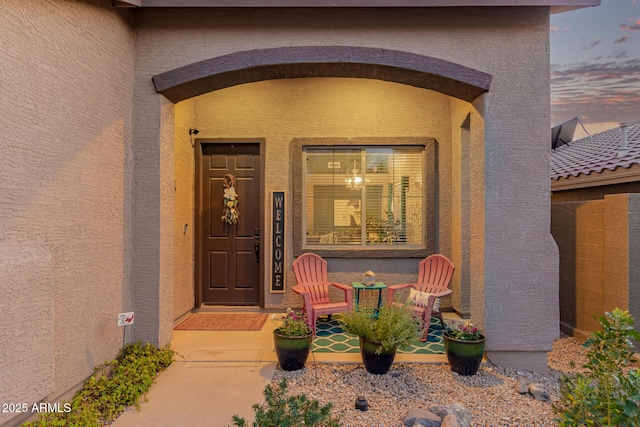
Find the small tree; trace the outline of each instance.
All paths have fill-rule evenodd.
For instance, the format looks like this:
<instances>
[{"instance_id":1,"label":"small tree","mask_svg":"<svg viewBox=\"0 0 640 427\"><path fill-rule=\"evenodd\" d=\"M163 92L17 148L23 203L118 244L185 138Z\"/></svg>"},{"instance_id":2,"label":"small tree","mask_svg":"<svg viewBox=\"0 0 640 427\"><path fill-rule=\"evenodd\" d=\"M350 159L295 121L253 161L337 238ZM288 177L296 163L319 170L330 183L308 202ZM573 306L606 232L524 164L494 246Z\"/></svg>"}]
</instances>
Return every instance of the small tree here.
<instances>
[{"instance_id":1,"label":"small tree","mask_svg":"<svg viewBox=\"0 0 640 427\"><path fill-rule=\"evenodd\" d=\"M255 419L251 427L299 427L306 426L329 427L340 427L339 419L331 416L332 403L320 407L318 400L309 400L305 395L287 396L286 389L286 379L283 378L276 388L268 384L263 392L266 403L262 405L254 404ZM241 427L247 427L246 420L234 414L233 419L234 426Z\"/></svg>"},{"instance_id":2,"label":"small tree","mask_svg":"<svg viewBox=\"0 0 640 427\"><path fill-rule=\"evenodd\" d=\"M617 308L596 319L602 325L603 331L594 331L584 345L589 348L587 355L588 361L583 367L587 370L586 374L562 375L561 380L561 405L557 410L560 414L558 421L559 426L640 426L640 374L637 369L631 370L626 369L634 362L631 339L640 340L640 334L633 327L634 320L630 313Z\"/></svg>"}]
</instances>

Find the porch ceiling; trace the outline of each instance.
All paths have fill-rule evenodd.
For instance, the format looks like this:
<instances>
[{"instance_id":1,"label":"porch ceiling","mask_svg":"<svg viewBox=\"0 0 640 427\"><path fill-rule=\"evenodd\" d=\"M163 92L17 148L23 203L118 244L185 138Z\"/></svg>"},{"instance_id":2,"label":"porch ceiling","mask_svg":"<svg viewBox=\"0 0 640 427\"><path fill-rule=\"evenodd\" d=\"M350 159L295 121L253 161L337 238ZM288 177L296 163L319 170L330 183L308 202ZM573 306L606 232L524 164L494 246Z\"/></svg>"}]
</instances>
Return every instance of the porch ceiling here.
<instances>
[{"instance_id":1,"label":"porch ceiling","mask_svg":"<svg viewBox=\"0 0 640 427\"><path fill-rule=\"evenodd\" d=\"M244 51L213 58L169 71L152 77L156 91L175 103L199 95L224 88L246 83L275 79L324 77L366 78L394 82L436 91L470 102L490 89L491 76L481 71L439 59L401 51L362 47L332 46L298 46Z\"/></svg>"},{"instance_id":2,"label":"porch ceiling","mask_svg":"<svg viewBox=\"0 0 640 427\"><path fill-rule=\"evenodd\" d=\"M457 7L472 6L476 7L483 6L546 6L552 8L552 13L589 6L596 6L600 4L600 0L115 0L114 4L119 7Z\"/></svg>"}]
</instances>

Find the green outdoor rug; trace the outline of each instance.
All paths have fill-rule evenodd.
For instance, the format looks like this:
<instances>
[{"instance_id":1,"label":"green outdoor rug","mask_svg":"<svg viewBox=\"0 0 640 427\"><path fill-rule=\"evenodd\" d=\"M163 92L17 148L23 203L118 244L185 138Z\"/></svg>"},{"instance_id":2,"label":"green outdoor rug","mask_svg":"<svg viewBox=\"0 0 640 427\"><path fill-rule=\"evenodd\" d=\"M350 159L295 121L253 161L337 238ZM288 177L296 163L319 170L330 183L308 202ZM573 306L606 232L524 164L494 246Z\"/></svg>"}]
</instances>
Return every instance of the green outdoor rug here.
<instances>
[{"instance_id":1,"label":"green outdoor rug","mask_svg":"<svg viewBox=\"0 0 640 427\"><path fill-rule=\"evenodd\" d=\"M359 353L359 341L357 337L347 335L340 326L339 316L333 315L331 322L324 318L317 319L316 328L316 336L313 341L312 351L318 353ZM427 341L423 342L418 339L412 343L411 347L403 350L398 349L398 353L413 354L444 354L444 346L442 337L443 333L443 329L438 318L432 318Z\"/></svg>"}]
</instances>

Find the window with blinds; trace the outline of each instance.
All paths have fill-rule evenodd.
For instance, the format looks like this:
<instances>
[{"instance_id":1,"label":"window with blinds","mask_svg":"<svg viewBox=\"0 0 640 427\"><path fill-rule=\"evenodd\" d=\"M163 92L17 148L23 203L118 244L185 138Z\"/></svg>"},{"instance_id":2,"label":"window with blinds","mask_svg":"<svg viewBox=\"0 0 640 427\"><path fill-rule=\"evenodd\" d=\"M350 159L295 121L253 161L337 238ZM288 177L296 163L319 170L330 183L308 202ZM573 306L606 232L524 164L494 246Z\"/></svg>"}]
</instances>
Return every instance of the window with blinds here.
<instances>
[{"instance_id":1,"label":"window with blinds","mask_svg":"<svg viewBox=\"0 0 640 427\"><path fill-rule=\"evenodd\" d=\"M303 175L303 204L305 236L304 247L373 247L382 245L424 247L423 201L424 147L404 146L386 146L352 147L305 147L303 151L304 164Z\"/></svg>"}]
</instances>

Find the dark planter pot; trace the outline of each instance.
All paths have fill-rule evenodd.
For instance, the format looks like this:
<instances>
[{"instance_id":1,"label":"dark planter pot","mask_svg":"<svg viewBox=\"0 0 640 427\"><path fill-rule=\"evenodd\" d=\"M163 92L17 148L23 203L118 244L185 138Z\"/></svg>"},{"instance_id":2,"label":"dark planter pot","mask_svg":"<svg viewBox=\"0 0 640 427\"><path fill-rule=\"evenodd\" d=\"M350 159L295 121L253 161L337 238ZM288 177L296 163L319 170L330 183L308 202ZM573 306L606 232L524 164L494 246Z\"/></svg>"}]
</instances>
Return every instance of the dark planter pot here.
<instances>
[{"instance_id":1,"label":"dark planter pot","mask_svg":"<svg viewBox=\"0 0 640 427\"><path fill-rule=\"evenodd\" d=\"M467 376L476 374L480 366L484 354L485 342L485 338L483 335L481 340L475 341L470 341L460 340L448 337L446 333L443 335L445 350L450 366L451 370L461 375Z\"/></svg>"},{"instance_id":2,"label":"dark planter pot","mask_svg":"<svg viewBox=\"0 0 640 427\"><path fill-rule=\"evenodd\" d=\"M360 344L360 352L367 372L378 375L385 374L389 371L396 354L396 347L380 354L376 354L376 350L380 344L360 338L359 342Z\"/></svg>"},{"instance_id":3,"label":"dark planter pot","mask_svg":"<svg viewBox=\"0 0 640 427\"><path fill-rule=\"evenodd\" d=\"M300 337L289 337L279 334L274 331L274 344L279 364L283 370L290 371L298 370L304 367L310 351L312 340L312 334Z\"/></svg>"}]
</instances>

